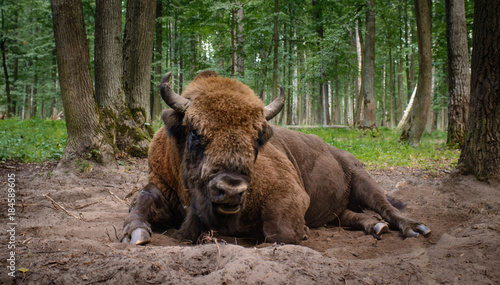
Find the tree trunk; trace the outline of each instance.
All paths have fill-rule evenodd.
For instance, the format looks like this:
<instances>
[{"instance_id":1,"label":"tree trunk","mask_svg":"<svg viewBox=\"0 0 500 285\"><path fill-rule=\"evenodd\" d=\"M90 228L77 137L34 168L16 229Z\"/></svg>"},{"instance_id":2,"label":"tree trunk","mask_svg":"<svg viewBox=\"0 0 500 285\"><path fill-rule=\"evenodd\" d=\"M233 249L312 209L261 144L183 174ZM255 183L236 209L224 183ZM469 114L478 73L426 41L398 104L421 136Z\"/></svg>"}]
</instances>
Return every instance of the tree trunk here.
<instances>
[{"instance_id":1,"label":"tree trunk","mask_svg":"<svg viewBox=\"0 0 500 285\"><path fill-rule=\"evenodd\" d=\"M500 52L498 52L498 44L500 40L500 1L476 0L474 7L473 46L471 76L470 108L463 148L457 167L464 172L474 174L479 180L483 180L500 182L500 126L500 86L499 82L500 74Z\"/></svg>"},{"instance_id":2,"label":"tree trunk","mask_svg":"<svg viewBox=\"0 0 500 285\"><path fill-rule=\"evenodd\" d=\"M11 94L8 68L7 67L7 62L6 57L7 51L5 43L6 43L6 38L4 38L0 40L0 47L2 55L2 63L4 74L5 85L5 89L7 108L6 117L9 118L13 116L14 115L13 108L13 102ZM2 11L2 17L3 17L3 9ZM2 20L2 25L3 26L3 19ZM2 28L2 30L5 29L2 26Z\"/></svg>"},{"instance_id":3,"label":"tree trunk","mask_svg":"<svg viewBox=\"0 0 500 285\"><path fill-rule=\"evenodd\" d=\"M155 59L155 80L154 82L159 84L163 75L162 72L162 58L163 50L162 46L163 42L163 29L162 24L160 20L163 12L162 1L157 1L156 15L155 32L155 51L154 55ZM161 100L161 96L159 96L157 86L152 86L153 89L151 93L152 98L151 99L151 119L155 121L161 116L162 110Z\"/></svg>"},{"instance_id":4,"label":"tree trunk","mask_svg":"<svg viewBox=\"0 0 500 285\"><path fill-rule=\"evenodd\" d=\"M469 62L467 40L467 30L466 26L464 0L445 0L446 12L448 64L448 90L449 94L448 109L448 116L449 122L447 136L447 144L462 146L464 137L469 106L470 85Z\"/></svg>"},{"instance_id":5,"label":"tree trunk","mask_svg":"<svg viewBox=\"0 0 500 285\"><path fill-rule=\"evenodd\" d=\"M152 57L154 39L156 6L156 1L152 0L129 0L127 3L127 10L124 37L124 45L123 49L124 61L124 89L129 107L135 122L145 133L149 132L152 136L152 129L148 129L145 123L151 118L150 113L150 88Z\"/></svg>"},{"instance_id":6,"label":"tree trunk","mask_svg":"<svg viewBox=\"0 0 500 285\"><path fill-rule=\"evenodd\" d=\"M278 6L279 0L275 0L274 7L274 13L273 46L273 87L272 100L273 100L278 97L277 96L277 88L278 82L277 84L278 76L278 39L279 41L278 34Z\"/></svg>"},{"instance_id":7,"label":"tree trunk","mask_svg":"<svg viewBox=\"0 0 500 285\"><path fill-rule=\"evenodd\" d=\"M373 9L373 1L367 1L368 9L366 13L366 29L365 52L365 64L364 68L365 72L364 81L365 88L364 89L364 102L363 123L362 125L363 129L369 129L377 132L375 105L375 71L375 13Z\"/></svg>"},{"instance_id":8,"label":"tree trunk","mask_svg":"<svg viewBox=\"0 0 500 285\"><path fill-rule=\"evenodd\" d=\"M402 127L406 121L413 106L415 97L416 95L417 87L416 85L411 96L408 104L407 107L403 113L402 117L400 121L397 126L397 129L403 128Z\"/></svg>"},{"instance_id":9,"label":"tree trunk","mask_svg":"<svg viewBox=\"0 0 500 285\"><path fill-rule=\"evenodd\" d=\"M406 101L404 98L404 94L405 94L404 90L403 75L403 58L401 54L399 56L399 60L397 63L398 70L397 75L397 99L396 118L399 120L402 116L406 106Z\"/></svg>"},{"instance_id":10,"label":"tree trunk","mask_svg":"<svg viewBox=\"0 0 500 285\"><path fill-rule=\"evenodd\" d=\"M363 116L362 115L363 109L364 95L364 67L365 63L363 47L361 32L356 24L355 35L355 44L357 56L358 74L355 87L356 88L355 93L355 106L354 121L353 126L357 127L361 125Z\"/></svg>"},{"instance_id":11,"label":"tree trunk","mask_svg":"<svg viewBox=\"0 0 500 285\"><path fill-rule=\"evenodd\" d=\"M417 25L418 43L419 67L419 72L417 90L414 105L405 124L401 135L400 140L407 142L415 146L420 144L420 140L426 124L429 110L431 105L432 73L431 42L431 0L415 0L415 5Z\"/></svg>"},{"instance_id":12,"label":"tree trunk","mask_svg":"<svg viewBox=\"0 0 500 285\"><path fill-rule=\"evenodd\" d=\"M236 21L237 11L234 7L231 10L231 75L234 76L237 74L237 60L238 62L237 53L237 43L236 45L237 38L237 34Z\"/></svg>"},{"instance_id":13,"label":"tree trunk","mask_svg":"<svg viewBox=\"0 0 500 285\"><path fill-rule=\"evenodd\" d=\"M387 77L386 64L384 64L383 68L382 87L383 88L382 95L382 118L380 126L383 127L387 127L387 112L386 108L387 98Z\"/></svg>"},{"instance_id":14,"label":"tree trunk","mask_svg":"<svg viewBox=\"0 0 500 285\"><path fill-rule=\"evenodd\" d=\"M390 94L389 98L390 102L390 125L392 129L395 125L395 124L397 117L395 113L396 113L397 106L396 101L395 87L394 66L394 62L392 58L392 52L389 45L389 86Z\"/></svg>"},{"instance_id":15,"label":"tree trunk","mask_svg":"<svg viewBox=\"0 0 500 285\"><path fill-rule=\"evenodd\" d=\"M31 109L30 118L36 118L37 112L37 103L38 105L37 98L37 76L36 73L33 77L32 85L30 91L31 89Z\"/></svg>"},{"instance_id":16,"label":"tree trunk","mask_svg":"<svg viewBox=\"0 0 500 285\"><path fill-rule=\"evenodd\" d=\"M113 139L113 143L118 149L138 157L146 157L149 143L148 139L149 135L144 133L134 120L132 113L129 108L123 88L123 84L122 80L123 74L122 41L122 7L121 1L113 0L96 0L95 25L95 89L101 120Z\"/></svg>"},{"instance_id":17,"label":"tree trunk","mask_svg":"<svg viewBox=\"0 0 500 285\"><path fill-rule=\"evenodd\" d=\"M335 98L335 113L334 111L335 124L341 124L341 116L342 118L341 109L341 102L339 84L339 78L338 74L339 72L339 68L338 57L335 61L335 65L337 71L335 75L335 90L334 94Z\"/></svg>"},{"instance_id":18,"label":"tree trunk","mask_svg":"<svg viewBox=\"0 0 500 285\"><path fill-rule=\"evenodd\" d=\"M113 152L109 137L100 123L98 108L91 79L89 51L84 24L82 2L77 0L51 0L54 32L61 90L61 94L63 101L68 136L66 146L59 166L67 166L75 159L87 159L90 154L98 161L106 164L114 161Z\"/></svg>"},{"instance_id":19,"label":"tree trunk","mask_svg":"<svg viewBox=\"0 0 500 285\"><path fill-rule=\"evenodd\" d=\"M238 50L238 76L242 78L244 78L245 71L244 62L245 57L244 38L244 26L243 19L244 15L243 4L241 4L241 1L237 1L237 2L239 6L237 16L238 14L238 40L237 44Z\"/></svg>"}]
</instances>

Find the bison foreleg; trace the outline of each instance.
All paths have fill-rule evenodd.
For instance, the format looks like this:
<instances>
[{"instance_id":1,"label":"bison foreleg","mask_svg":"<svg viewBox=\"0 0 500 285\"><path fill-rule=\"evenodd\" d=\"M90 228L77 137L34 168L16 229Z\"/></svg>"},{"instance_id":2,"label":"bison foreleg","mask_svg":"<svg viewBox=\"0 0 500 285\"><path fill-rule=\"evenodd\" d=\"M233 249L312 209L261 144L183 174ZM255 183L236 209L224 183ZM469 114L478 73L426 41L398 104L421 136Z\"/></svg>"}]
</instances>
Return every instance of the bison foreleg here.
<instances>
[{"instance_id":1,"label":"bison foreleg","mask_svg":"<svg viewBox=\"0 0 500 285\"><path fill-rule=\"evenodd\" d=\"M140 191L134 200L129 210L129 214L124 222L121 241L122 243L126 243L142 245L150 242L151 234L152 233L151 226L153 224L170 222L172 213L168 202L162 192L153 184L149 184Z\"/></svg>"},{"instance_id":2,"label":"bison foreleg","mask_svg":"<svg viewBox=\"0 0 500 285\"><path fill-rule=\"evenodd\" d=\"M418 237L419 234L428 235L431 231L428 227L421 223L415 221L404 216L399 210L392 206L374 180L369 176L367 172L359 168L353 175L350 204L358 205L364 208L370 209L380 214L383 219L388 222L391 227L398 229L404 237Z\"/></svg>"},{"instance_id":3,"label":"bison foreleg","mask_svg":"<svg viewBox=\"0 0 500 285\"><path fill-rule=\"evenodd\" d=\"M205 228L202 224L198 216L199 215L194 214L195 210L194 211L192 206L191 209L188 213L180 229L179 228L179 233L183 239L193 241L191 242L196 243L202 232Z\"/></svg>"},{"instance_id":4,"label":"bison foreleg","mask_svg":"<svg viewBox=\"0 0 500 285\"><path fill-rule=\"evenodd\" d=\"M288 198L270 197L267 198L268 200L262 210L263 228L264 242L272 242L292 244L299 244L303 239L307 239L309 231L304 219L305 213L309 205L309 198L305 191L298 191L297 193L293 193L293 199Z\"/></svg>"}]
</instances>

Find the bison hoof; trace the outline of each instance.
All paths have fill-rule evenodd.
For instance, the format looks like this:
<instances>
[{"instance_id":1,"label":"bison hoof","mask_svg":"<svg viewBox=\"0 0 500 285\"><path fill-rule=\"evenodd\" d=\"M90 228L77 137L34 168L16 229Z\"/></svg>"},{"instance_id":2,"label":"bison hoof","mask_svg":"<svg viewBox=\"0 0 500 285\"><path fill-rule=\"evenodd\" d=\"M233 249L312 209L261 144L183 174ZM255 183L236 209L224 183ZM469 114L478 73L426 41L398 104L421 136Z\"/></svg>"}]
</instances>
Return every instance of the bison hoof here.
<instances>
[{"instance_id":1,"label":"bison hoof","mask_svg":"<svg viewBox=\"0 0 500 285\"><path fill-rule=\"evenodd\" d=\"M381 234L389 232L389 228L387 223L384 223L380 222L382 223L377 223L374 227L374 231L373 233L376 238L380 238L379 237Z\"/></svg>"},{"instance_id":2,"label":"bison hoof","mask_svg":"<svg viewBox=\"0 0 500 285\"><path fill-rule=\"evenodd\" d=\"M416 232L411 229L409 229L406 234L406 237L409 238L417 238L419 237L419 233Z\"/></svg>"},{"instance_id":3,"label":"bison hoof","mask_svg":"<svg viewBox=\"0 0 500 285\"><path fill-rule=\"evenodd\" d=\"M426 236L431 233L431 230L426 226L421 224L416 227L416 230L423 235Z\"/></svg>"},{"instance_id":4,"label":"bison hoof","mask_svg":"<svg viewBox=\"0 0 500 285\"><path fill-rule=\"evenodd\" d=\"M149 232L144 229L140 228L138 228L131 232L130 238L127 236L122 239L122 243L127 243L137 245L142 245L146 244L150 242L150 236Z\"/></svg>"},{"instance_id":5,"label":"bison hoof","mask_svg":"<svg viewBox=\"0 0 500 285\"><path fill-rule=\"evenodd\" d=\"M431 231L428 227L422 224L417 224L419 225L414 226L412 230L411 228L406 231L405 237L414 238L418 238L420 234L427 236Z\"/></svg>"}]
</instances>

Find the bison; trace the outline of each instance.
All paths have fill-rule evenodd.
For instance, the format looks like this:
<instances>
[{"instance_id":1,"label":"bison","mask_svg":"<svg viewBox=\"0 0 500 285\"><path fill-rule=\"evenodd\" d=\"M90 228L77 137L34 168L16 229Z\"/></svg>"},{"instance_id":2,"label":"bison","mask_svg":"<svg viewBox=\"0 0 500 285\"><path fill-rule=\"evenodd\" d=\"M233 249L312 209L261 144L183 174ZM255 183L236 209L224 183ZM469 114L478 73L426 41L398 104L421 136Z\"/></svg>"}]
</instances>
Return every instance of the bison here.
<instances>
[{"instance_id":1,"label":"bison","mask_svg":"<svg viewBox=\"0 0 500 285\"><path fill-rule=\"evenodd\" d=\"M240 235L255 236L262 241L297 244L301 242L310 227L316 227L337 221L343 226L357 228L377 237L391 228L399 230L404 237L418 237L419 233L425 235L430 234L430 229L422 224L406 217L390 203L380 188L364 169L361 162L352 154L329 145L316 136L304 134L269 124L269 120L276 116L284 105L285 95L284 89L280 87L280 96L266 107L248 86L236 80L223 77L212 71L203 71L197 75L180 96L173 91L169 82L171 73L167 73L161 81L160 90L162 98L171 109L165 110L161 116L165 126L156 133L149 147L149 182L135 197L123 226L122 243L143 244L150 242L153 225L166 225L177 228L181 237L195 242L205 230L214 230L223 235L233 236ZM379 213L383 221L363 212L365 208Z\"/></svg>"}]
</instances>

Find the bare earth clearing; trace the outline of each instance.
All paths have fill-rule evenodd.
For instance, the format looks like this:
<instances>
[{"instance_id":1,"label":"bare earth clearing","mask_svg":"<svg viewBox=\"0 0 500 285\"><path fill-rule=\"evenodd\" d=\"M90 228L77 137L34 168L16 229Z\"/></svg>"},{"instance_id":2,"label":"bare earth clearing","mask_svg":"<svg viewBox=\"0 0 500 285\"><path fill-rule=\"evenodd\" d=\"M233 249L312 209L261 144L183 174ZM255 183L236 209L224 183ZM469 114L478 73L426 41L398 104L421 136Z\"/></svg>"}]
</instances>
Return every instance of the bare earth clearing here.
<instances>
[{"instance_id":1,"label":"bare earth clearing","mask_svg":"<svg viewBox=\"0 0 500 285\"><path fill-rule=\"evenodd\" d=\"M206 237L206 244L192 246L172 237L174 230L159 230L152 237L152 244L145 246L132 246L119 243L118 238L128 208L126 196L133 190L145 185L147 177L147 161L141 160L118 169L95 169L89 173L76 174L58 173L52 164L0 164L2 202L0 210L1 230L1 283L11 284L224 284L500 284L500 185L490 185L475 181L473 177L455 176L443 174L438 177L430 177L420 170L396 169L370 173L388 194L407 203L405 211L408 216L425 223L433 231L428 238L404 239L396 231L383 235L382 240L377 240L358 231L329 226L311 230L310 238L299 245L256 244L252 239L220 237L215 233L214 238ZM16 174L16 279L7 275L8 242L7 223L7 176L10 172ZM25 273L19 272L20 267L28 269Z\"/></svg>"}]
</instances>

